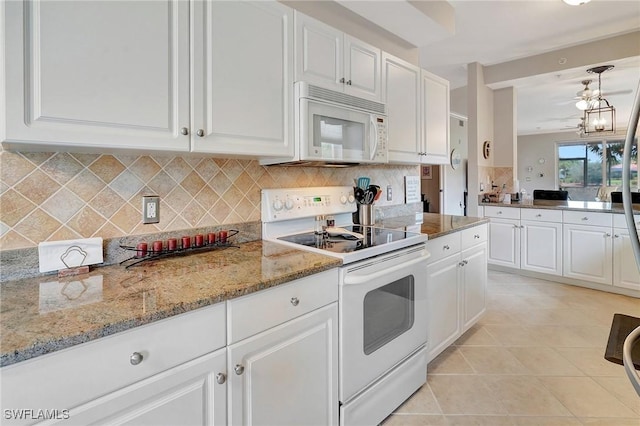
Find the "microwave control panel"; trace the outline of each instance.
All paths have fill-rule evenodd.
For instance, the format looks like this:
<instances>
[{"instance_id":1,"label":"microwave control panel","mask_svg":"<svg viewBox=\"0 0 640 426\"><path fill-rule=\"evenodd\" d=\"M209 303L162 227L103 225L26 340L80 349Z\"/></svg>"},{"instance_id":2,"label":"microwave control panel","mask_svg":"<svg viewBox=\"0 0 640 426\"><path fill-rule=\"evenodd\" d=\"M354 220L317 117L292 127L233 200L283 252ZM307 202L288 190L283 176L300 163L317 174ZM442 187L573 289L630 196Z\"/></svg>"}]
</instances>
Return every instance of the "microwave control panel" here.
<instances>
[{"instance_id":1,"label":"microwave control panel","mask_svg":"<svg viewBox=\"0 0 640 426\"><path fill-rule=\"evenodd\" d=\"M388 162L388 149L387 144L388 140L387 129L387 117L381 116L374 116L373 118L375 123L377 143L376 151L373 160L377 162L381 162L385 163Z\"/></svg>"}]
</instances>

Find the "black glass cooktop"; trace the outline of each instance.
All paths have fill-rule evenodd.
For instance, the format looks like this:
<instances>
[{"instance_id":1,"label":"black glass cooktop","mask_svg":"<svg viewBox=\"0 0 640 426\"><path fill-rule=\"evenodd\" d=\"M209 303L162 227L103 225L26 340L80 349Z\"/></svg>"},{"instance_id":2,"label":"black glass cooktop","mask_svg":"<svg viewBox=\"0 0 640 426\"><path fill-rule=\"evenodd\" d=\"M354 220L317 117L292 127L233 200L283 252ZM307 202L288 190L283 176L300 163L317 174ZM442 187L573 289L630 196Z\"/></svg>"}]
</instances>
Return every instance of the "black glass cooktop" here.
<instances>
[{"instance_id":1,"label":"black glass cooktop","mask_svg":"<svg viewBox=\"0 0 640 426\"><path fill-rule=\"evenodd\" d=\"M356 225L351 226L346 226L343 228L354 233L361 234L361 238L348 233L341 232L338 230L330 230L326 233L322 234L318 234L311 232L280 237L277 239L305 246L329 251L337 253L346 253L377 246L383 245L408 238L414 234L399 230L388 229Z\"/></svg>"}]
</instances>

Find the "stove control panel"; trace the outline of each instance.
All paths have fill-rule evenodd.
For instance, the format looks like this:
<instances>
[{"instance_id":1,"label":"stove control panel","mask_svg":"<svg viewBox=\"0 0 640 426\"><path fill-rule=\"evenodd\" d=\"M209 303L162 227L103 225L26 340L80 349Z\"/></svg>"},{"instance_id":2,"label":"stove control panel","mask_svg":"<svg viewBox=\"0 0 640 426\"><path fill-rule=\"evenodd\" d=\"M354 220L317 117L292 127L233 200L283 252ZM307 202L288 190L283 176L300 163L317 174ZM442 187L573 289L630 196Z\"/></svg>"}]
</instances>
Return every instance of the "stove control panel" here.
<instances>
[{"instance_id":1,"label":"stove control panel","mask_svg":"<svg viewBox=\"0 0 640 426\"><path fill-rule=\"evenodd\" d=\"M310 217L314 217L318 215L327 215L353 212L357 209L352 187L322 187L267 189L262 190L262 222L271 222Z\"/></svg>"}]
</instances>

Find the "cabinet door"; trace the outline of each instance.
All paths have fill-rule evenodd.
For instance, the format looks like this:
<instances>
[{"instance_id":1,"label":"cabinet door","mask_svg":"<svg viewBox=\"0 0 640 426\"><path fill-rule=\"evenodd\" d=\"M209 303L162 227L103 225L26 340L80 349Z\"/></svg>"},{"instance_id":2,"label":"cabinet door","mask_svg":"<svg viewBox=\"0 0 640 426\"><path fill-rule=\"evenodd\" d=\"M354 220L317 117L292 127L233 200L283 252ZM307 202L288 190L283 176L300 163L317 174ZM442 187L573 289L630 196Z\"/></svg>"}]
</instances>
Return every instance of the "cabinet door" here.
<instances>
[{"instance_id":1,"label":"cabinet door","mask_svg":"<svg viewBox=\"0 0 640 426\"><path fill-rule=\"evenodd\" d=\"M629 231L625 229L614 229L613 252L613 285L640 291L640 272L633 253L631 245Z\"/></svg>"},{"instance_id":2,"label":"cabinet door","mask_svg":"<svg viewBox=\"0 0 640 426\"><path fill-rule=\"evenodd\" d=\"M489 244L488 263L515 268L520 268L520 234L519 221L510 219L498 219L492 218L489 223Z\"/></svg>"},{"instance_id":3,"label":"cabinet door","mask_svg":"<svg viewBox=\"0 0 640 426\"><path fill-rule=\"evenodd\" d=\"M388 139L389 161L397 163L407 163L416 164L420 162L420 148L421 144L420 127L420 69L409 63L383 52L383 99L387 103L388 123Z\"/></svg>"},{"instance_id":4,"label":"cabinet door","mask_svg":"<svg viewBox=\"0 0 640 426\"><path fill-rule=\"evenodd\" d=\"M296 11L295 16L295 50L296 54L295 67L295 81L304 81L334 90L342 91L344 86L343 45L343 33L321 22Z\"/></svg>"},{"instance_id":5,"label":"cabinet door","mask_svg":"<svg viewBox=\"0 0 640 426\"><path fill-rule=\"evenodd\" d=\"M345 91L352 95L377 101L381 101L381 51L373 46L345 34L344 37L344 50L345 56L344 60L345 68Z\"/></svg>"},{"instance_id":6,"label":"cabinet door","mask_svg":"<svg viewBox=\"0 0 640 426\"><path fill-rule=\"evenodd\" d=\"M427 338L428 348L428 362L433 359L457 339L461 331L460 316L460 290L459 286L460 254L453 255L427 266L427 272L428 334Z\"/></svg>"},{"instance_id":7,"label":"cabinet door","mask_svg":"<svg viewBox=\"0 0 640 426\"><path fill-rule=\"evenodd\" d=\"M229 406L229 425L321 425L337 424L338 418L338 358L337 303L327 306L251 337L228 347L228 362L229 380L228 384Z\"/></svg>"},{"instance_id":8,"label":"cabinet door","mask_svg":"<svg viewBox=\"0 0 640 426\"><path fill-rule=\"evenodd\" d=\"M462 277L463 311L463 333L478 321L479 317L486 311L487 266L487 259L486 244L484 243L461 252L462 269Z\"/></svg>"},{"instance_id":9,"label":"cabinet door","mask_svg":"<svg viewBox=\"0 0 640 426\"><path fill-rule=\"evenodd\" d=\"M521 221L521 268L523 269L555 275L562 275L562 224L558 223L527 221Z\"/></svg>"},{"instance_id":10,"label":"cabinet door","mask_svg":"<svg viewBox=\"0 0 640 426\"><path fill-rule=\"evenodd\" d=\"M190 138L180 130L189 126L189 3L180 0L115 2L107 1L70 2L60 1L13 1L4 3L5 70L6 98L2 109L6 119L6 128L1 136L5 148L26 150L38 144L51 150L60 149L72 151L101 151L105 148L116 149L120 148L162 151L189 151Z\"/></svg>"},{"instance_id":11,"label":"cabinet door","mask_svg":"<svg viewBox=\"0 0 640 426\"><path fill-rule=\"evenodd\" d=\"M421 159L423 163L432 164L450 164L449 151L449 135L450 129L449 122L449 82L425 71L421 69L421 102L422 110L421 114L422 120L421 126L422 130L422 149L423 155Z\"/></svg>"},{"instance_id":12,"label":"cabinet door","mask_svg":"<svg viewBox=\"0 0 640 426\"><path fill-rule=\"evenodd\" d=\"M258 157L271 156L293 156L293 13L291 9L275 1L214 1L193 3L195 20L194 25L193 88L193 151L238 156Z\"/></svg>"},{"instance_id":13,"label":"cabinet door","mask_svg":"<svg viewBox=\"0 0 640 426\"><path fill-rule=\"evenodd\" d=\"M153 425L226 425L226 386L225 382L226 358L226 348L215 352L196 359L80 406L70 409L68 422L74 424Z\"/></svg>"},{"instance_id":14,"label":"cabinet door","mask_svg":"<svg viewBox=\"0 0 640 426\"><path fill-rule=\"evenodd\" d=\"M563 276L605 284L612 284L612 247L611 228L592 226L572 225L564 224L563 239Z\"/></svg>"}]
</instances>

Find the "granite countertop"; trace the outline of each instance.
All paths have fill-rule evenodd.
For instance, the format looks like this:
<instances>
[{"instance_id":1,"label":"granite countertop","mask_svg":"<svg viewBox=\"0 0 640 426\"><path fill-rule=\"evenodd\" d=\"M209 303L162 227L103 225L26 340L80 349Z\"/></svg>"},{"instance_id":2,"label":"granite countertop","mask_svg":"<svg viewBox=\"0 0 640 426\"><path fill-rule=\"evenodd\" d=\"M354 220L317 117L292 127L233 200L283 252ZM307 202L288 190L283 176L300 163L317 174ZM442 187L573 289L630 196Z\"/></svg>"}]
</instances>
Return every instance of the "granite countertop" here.
<instances>
[{"instance_id":1,"label":"granite countertop","mask_svg":"<svg viewBox=\"0 0 640 426\"><path fill-rule=\"evenodd\" d=\"M388 228L408 228L407 231L419 232L423 234L427 234L429 239L433 239L445 235L490 222L488 218L482 218L463 216L443 215L435 213L423 213L415 215L396 217L382 220L379 225Z\"/></svg>"},{"instance_id":2,"label":"granite countertop","mask_svg":"<svg viewBox=\"0 0 640 426\"><path fill-rule=\"evenodd\" d=\"M479 206L492 206L503 207L526 208L548 209L563 210L570 210L596 212L621 213L620 214L624 213L623 206L621 203L617 203L590 201L577 201L569 200L565 201L555 200L533 200L532 204L517 203L517 202L509 204L490 202L480 202ZM634 214L640 214L640 204L634 204L633 206Z\"/></svg>"},{"instance_id":3,"label":"granite countertop","mask_svg":"<svg viewBox=\"0 0 640 426\"><path fill-rule=\"evenodd\" d=\"M291 248L275 243L258 240L219 250L145 262L127 269L119 265L97 268L84 275L62 278L55 275L10 281L0 285L0 366L5 366L192 310L258 291L339 266L340 259Z\"/></svg>"}]
</instances>

